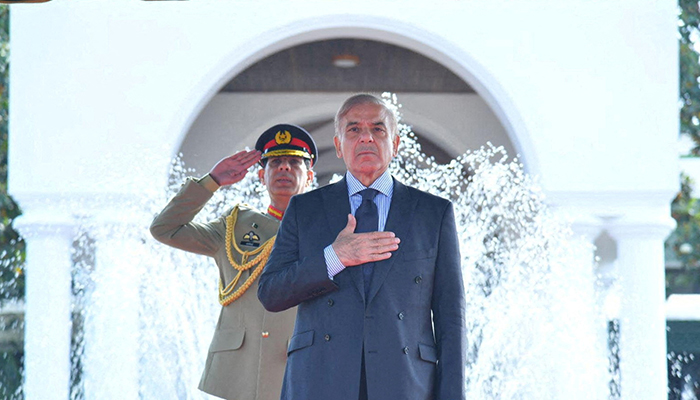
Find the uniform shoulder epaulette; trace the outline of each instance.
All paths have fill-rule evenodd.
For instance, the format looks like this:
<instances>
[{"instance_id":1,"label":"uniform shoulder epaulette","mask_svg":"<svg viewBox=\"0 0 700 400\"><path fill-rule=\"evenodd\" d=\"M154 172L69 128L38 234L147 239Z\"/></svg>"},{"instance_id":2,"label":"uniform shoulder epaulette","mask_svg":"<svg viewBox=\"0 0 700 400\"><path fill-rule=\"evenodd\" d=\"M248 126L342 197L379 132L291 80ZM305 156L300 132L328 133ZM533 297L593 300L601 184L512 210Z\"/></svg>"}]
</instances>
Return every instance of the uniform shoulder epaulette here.
<instances>
[{"instance_id":1,"label":"uniform shoulder epaulette","mask_svg":"<svg viewBox=\"0 0 700 400\"><path fill-rule=\"evenodd\" d=\"M246 203L238 203L228 214L232 214L235 209L237 208L241 211L250 211L255 212L260 214L264 214L259 209Z\"/></svg>"}]
</instances>

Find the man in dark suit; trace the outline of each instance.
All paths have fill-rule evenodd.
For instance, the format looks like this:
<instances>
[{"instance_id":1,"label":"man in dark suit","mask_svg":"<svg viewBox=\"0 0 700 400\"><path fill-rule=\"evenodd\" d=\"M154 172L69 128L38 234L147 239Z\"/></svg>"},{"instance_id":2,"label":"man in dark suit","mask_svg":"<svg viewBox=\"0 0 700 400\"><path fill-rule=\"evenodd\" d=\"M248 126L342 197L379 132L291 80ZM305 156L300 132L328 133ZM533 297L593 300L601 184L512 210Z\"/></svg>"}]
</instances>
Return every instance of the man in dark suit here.
<instances>
[{"instance_id":1,"label":"man in dark suit","mask_svg":"<svg viewBox=\"0 0 700 400\"><path fill-rule=\"evenodd\" d=\"M388 173L389 162L397 153L399 142L396 116L383 100L371 95L361 94L349 98L338 111L335 121L336 135L334 139L337 156L343 159L348 171L340 182L292 198L283 219L274 248L259 282L258 296L265 309L280 311L299 305L295 329L288 348L288 356L281 398L285 400L329 399L338 400L441 400L464 399L465 339L465 301L458 242L452 205L449 201L403 185Z\"/></svg>"}]
</instances>

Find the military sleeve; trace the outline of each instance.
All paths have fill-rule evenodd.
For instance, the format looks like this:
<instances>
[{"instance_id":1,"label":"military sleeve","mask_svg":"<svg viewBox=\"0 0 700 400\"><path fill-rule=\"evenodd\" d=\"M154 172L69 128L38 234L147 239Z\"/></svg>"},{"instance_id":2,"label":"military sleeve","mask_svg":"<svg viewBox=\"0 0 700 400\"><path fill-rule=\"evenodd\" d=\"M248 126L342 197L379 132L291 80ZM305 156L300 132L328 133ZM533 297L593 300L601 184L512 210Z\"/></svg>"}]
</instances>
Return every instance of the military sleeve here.
<instances>
[{"instance_id":1,"label":"military sleeve","mask_svg":"<svg viewBox=\"0 0 700 400\"><path fill-rule=\"evenodd\" d=\"M198 214L214 193L208 190L192 179L188 179L181 189L154 219L149 229L155 239L172 247L199 254L214 256L224 242L225 225L223 217L207 223L200 223L192 222L193 218Z\"/></svg>"}]
</instances>

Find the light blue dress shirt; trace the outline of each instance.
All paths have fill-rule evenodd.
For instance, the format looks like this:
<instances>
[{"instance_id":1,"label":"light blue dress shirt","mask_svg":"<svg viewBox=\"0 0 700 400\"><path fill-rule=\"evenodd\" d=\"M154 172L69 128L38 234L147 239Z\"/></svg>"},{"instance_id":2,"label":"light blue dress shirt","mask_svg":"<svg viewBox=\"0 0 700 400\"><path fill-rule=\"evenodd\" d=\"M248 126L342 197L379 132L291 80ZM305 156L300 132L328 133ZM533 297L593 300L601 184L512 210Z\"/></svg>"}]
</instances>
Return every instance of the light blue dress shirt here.
<instances>
[{"instance_id":1,"label":"light blue dress shirt","mask_svg":"<svg viewBox=\"0 0 700 400\"><path fill-rule=\"evenodd\" d=\"M379 192L373 200L377 207L379 220L378 231L383 231L385 227L393 194L393 180L391 175L387 170L370 185L369 188L375 189ZM346 176L351 212L353 216L360 205L362 201L361 191L367 188L348 171ZM331 244L324 249L324 255L327 267L329 279L331 279L346 268L339 259L332 246Z\"/></svg>"}]
</instances>

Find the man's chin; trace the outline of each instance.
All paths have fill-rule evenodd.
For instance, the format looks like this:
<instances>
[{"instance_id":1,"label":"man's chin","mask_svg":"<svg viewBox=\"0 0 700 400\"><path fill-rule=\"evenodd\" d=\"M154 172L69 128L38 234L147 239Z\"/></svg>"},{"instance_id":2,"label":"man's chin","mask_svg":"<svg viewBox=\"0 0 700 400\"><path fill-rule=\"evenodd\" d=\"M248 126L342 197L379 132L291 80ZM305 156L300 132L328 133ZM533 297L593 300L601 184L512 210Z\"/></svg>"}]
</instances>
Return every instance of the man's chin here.
<instances>
[{"instance_id":1,"label":"man's chin","mask_svg":"<svg viewBox=\"0 0 700 400\"><path fill-rule=\"evenodd\" d=\"M360 164L365 163L375 163L379 162L379 158L376 154L372 153L364 153L357 155L355 158L355 162Z\"/></svg>"},{"instance_id":2,"label":"man's chin","mask_svg":"<svg viewBox=\"0 0 700 400\"><path fill-rule=\"evenodd\" d=\"M273 188L267 189L269 190L277 195L290 196L304 192L298 192L297 187L293 185L284 186L280 186L278 185Z\"/></svg>"},{"instance_id":3,"label":"man's chin","mask_svg":"<svg viewBox=\"0 0 700 400\"><path fill-rule=\"evenodd\" d=\"M376 162L364 162L366 163L361 163L353 168L353 174L357 173L362 175L369 174L373 174L384 168Z\"/></svg>"}]
</instances>

